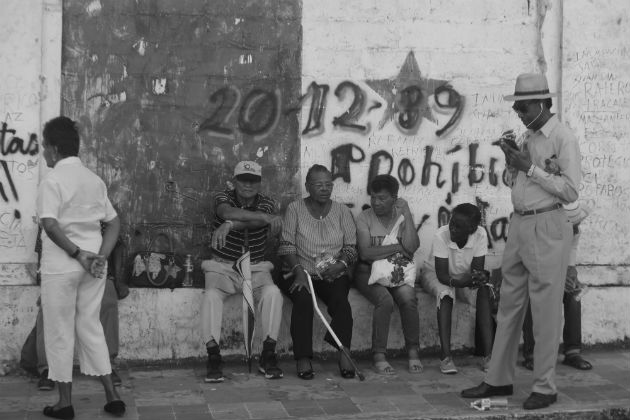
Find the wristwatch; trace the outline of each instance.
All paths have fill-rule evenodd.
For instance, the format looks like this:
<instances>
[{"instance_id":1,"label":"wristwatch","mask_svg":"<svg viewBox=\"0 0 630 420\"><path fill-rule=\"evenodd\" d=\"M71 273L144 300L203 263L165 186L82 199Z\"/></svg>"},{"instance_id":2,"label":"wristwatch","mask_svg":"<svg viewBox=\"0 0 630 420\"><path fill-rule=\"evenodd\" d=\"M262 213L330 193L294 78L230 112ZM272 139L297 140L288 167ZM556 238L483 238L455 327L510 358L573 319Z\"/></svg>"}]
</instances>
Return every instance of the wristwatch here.
<instances>
[{"instance_id":1,"label":"wristwatch","mask_svg":"<svg viewBox=\"0 0 630 420\"><path fill-rule=\"evenodd\" d=\"M536 166L532 163L532 164L526 173L527 178L532 176Z\"/></svg>"}]
</instances>

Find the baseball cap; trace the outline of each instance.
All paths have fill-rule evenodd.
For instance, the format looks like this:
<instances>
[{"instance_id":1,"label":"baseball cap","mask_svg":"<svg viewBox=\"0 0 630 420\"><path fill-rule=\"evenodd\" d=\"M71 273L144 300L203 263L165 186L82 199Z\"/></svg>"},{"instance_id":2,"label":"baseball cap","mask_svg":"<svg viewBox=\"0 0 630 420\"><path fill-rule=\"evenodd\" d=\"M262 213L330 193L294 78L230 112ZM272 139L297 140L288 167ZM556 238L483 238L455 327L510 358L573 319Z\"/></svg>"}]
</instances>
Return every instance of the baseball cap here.
<instances>
[{"instance_id":1,"label":"baseball cap","mask_svg":"<svg viewBox=\"0 0 630 420\"><path fill-rule=\"evenodd\" d=\"M234 176L245 175L250 175L255 176L261 178L262 176L262 170L261 166L257 163L253 161L240 161L235 167L234 172Z\"/></svg>"}]
</instances>

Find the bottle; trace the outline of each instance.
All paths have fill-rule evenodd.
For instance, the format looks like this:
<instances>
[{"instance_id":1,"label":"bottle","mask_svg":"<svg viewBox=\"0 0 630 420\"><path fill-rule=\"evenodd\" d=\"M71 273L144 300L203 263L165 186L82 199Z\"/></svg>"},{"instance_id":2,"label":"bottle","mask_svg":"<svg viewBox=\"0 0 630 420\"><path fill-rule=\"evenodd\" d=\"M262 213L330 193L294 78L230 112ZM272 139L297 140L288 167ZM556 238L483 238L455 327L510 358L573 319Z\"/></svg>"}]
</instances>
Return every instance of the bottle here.
<instances>
[{"instance_id":1,"label":"bottle","mask_svg":"<svg viewBox=\"0 0 630 420\"><path fill-rule=\"evenodd\" d=\"M474 408L479 411L487 411L491 409L508 409L508 402L507 398L484 398L470 403L471 408Z\"/></svg>"},{"instance_id":2,"label":"bottle","mask_svg":"<svg viewBox=\"0 0 630 420\"><path fill-rule=\"evenodd\" d=\"M191 272L192 274L193 268L191 254L187 254L186 257L184 265L185 273L184 279L182 285L182 287L192 287L193 285L192 277Z\"/></svg>"}]
</instances>

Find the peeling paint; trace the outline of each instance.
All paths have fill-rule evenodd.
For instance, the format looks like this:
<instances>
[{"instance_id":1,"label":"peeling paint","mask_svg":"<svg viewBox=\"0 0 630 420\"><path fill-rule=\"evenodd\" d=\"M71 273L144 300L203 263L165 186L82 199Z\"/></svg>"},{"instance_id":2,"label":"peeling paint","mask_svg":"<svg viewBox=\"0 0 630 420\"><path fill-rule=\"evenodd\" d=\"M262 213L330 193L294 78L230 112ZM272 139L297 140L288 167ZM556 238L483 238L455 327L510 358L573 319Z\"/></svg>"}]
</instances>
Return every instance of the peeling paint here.
<instances>
[{"instance_id":1,"label":"peeling paint","mask_svg":"<svg viewBox=\"0 0 630 420\"><path fill-rule=\"evenodd\" d=\"M251 54L241 54L239 58L239 64L250 64L253 62L253 58Z\"/></svg>"},{"instance_id":2,"label":"peeling paint","mask_svg":"<svg viewBox=\"0 0 630 420\"><path fill-rule=\"evenodd\" d=\"M152 92L157 95L165 95L167 92L167 82L166 78L154 78L152 81Z\"/></svg>"},{"instance_id":3,"label":"peeling paint","mask_svg":"<svg viewBox=\"0 0 630 420\"><path fill-rule=\"evenodd\" d=\"M93 17L101 13L102 7L101 2L98 0L94 0L88 4L86 8L86 12L87 12L89 16Z\"/></svg>"},{"instance_id":4,"label":"peeling paint","mask_svg":"<svg viewBox=\"0 0 630 420\"><path fill-rule=\"evenodd\" d=\"M147 43L144 39L145 38L141 38L140 40L133 44L133 48L137 50L137 51L140 56L144 56L146 51Z\"/></svg>"}]
</instances>

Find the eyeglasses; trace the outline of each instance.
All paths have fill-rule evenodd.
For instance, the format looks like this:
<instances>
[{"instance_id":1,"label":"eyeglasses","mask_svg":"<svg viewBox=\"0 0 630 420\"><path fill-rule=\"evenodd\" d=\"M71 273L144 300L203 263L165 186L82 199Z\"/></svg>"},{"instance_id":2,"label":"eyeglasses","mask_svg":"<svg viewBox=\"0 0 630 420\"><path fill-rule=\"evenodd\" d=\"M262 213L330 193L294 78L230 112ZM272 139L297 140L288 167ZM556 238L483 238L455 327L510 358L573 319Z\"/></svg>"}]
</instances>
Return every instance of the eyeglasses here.
<instances>
[{"instance_id":1,"label":"eyeglasses","mask_svg":"<svg viewBox=\"0 0 630 420\"><path fill-rule=\"evenodd\" d=\"M326 182L328 183L308 183L316 189L320 190L325 188L326 189L331 189L334 187L334 183L330 182Z\"/></svg>"}]
</instances>

